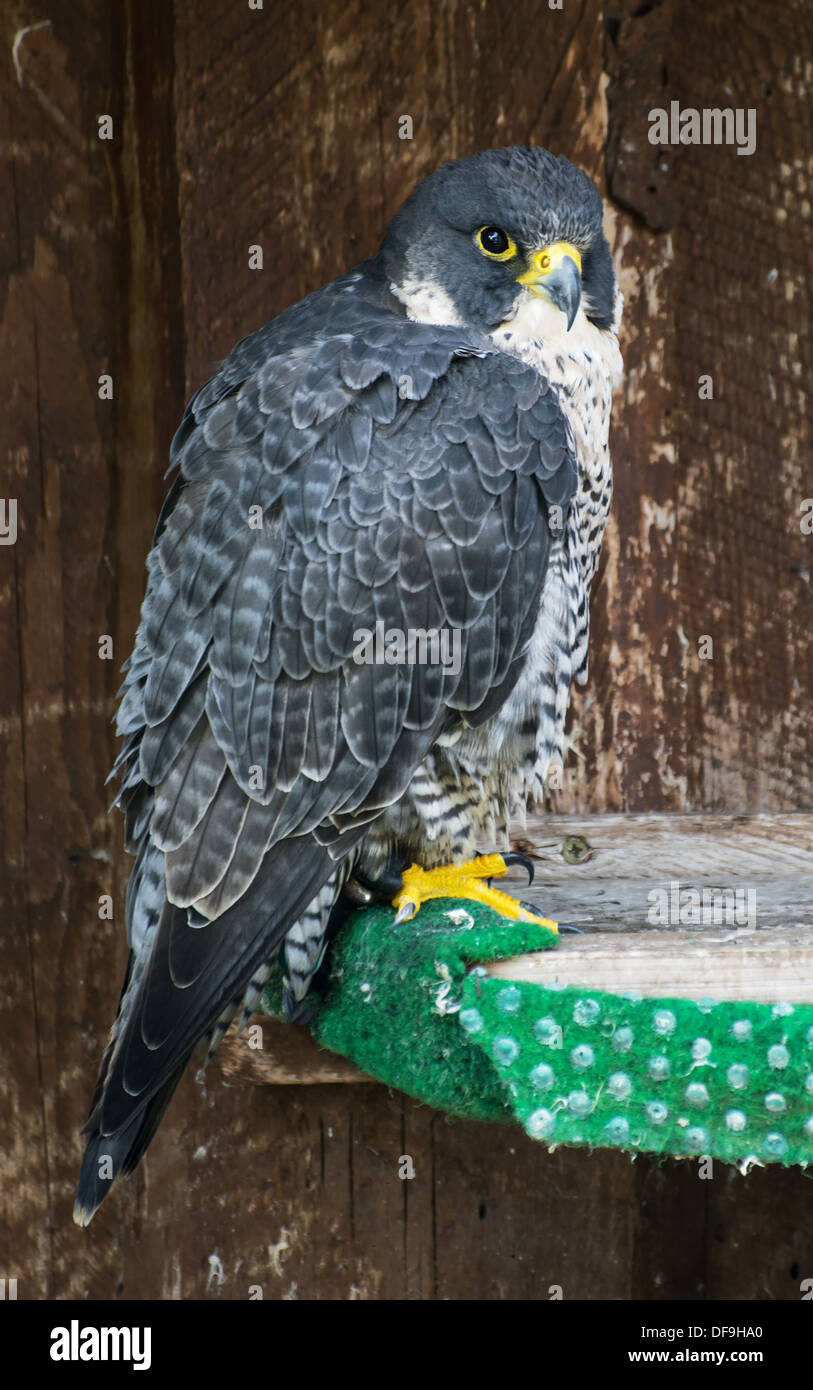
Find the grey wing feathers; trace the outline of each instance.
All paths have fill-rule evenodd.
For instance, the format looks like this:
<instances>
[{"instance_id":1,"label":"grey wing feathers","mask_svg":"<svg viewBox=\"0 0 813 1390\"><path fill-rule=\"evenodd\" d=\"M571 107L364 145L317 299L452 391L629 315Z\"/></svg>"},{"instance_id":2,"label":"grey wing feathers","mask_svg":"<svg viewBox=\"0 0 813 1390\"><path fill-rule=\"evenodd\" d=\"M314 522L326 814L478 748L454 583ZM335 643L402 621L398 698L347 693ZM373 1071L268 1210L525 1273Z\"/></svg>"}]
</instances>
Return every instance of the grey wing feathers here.
<instances>
[{"instance_id":1,"label":"grey wing feathers","mask_svg":"<svg viewBox=\"0 0 813 1390\"><path fill-rule=\"evenodd\" d=\"M124 681L119 717L124 775L119 798L128 816L128 846L139 853L128 896L128 931L134 958L88 1126L92 1134L119 1135L123 1165L168 1100L167 1088L195 1044L273 951L370 820L401 794L436 736L462 714L473 725L495 712L516 682L535 621L549 548L547 505L567 505L577 479L567 429L554 392L532 369L452 329L413 324L380 306L357 272L335 282L238 345L219 373L191 402L172 447L179 473L158 523L137 642ZM375 630L377 622L387 629L460 628L461 669L354 662L358 629Z\"/></svg>"}]
</instances>

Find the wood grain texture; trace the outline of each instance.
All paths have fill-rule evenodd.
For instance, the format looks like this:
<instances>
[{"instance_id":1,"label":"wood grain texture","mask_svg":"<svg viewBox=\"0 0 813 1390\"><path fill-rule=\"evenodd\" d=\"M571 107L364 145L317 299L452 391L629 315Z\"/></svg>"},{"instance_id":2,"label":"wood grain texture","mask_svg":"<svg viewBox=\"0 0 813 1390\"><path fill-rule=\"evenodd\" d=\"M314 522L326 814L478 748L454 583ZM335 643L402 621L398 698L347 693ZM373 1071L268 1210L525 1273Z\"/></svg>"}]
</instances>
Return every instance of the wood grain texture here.
<instances>
[{"instance_id":1,"label":"wood grain texture","mask_svg":"<svg viewBox=\"0 0 813 1390\"><path fill-rule=\"evenodd\" d=\"M530 816L526 833L515 838L514 845L532 856L535 870L534 885L523 887L521 871L514 870L503 880L507 888L544 914L589 932L611 934L660 928L651 916L657 893L671 893L672 889L737 893L753 893L757 928L798 927L813 928L813 817L809 814L716 815L697 813L680 815Z\"/></svg>"},{"instance_id":2,"label":"wood grain texture","mask_svg":"<svg viewBox=\"0 0 813 1390\"><path fill-rule=\"evenodd\" d=\"M746 816L700 815L533 816L513 845L533 858L535 882L528 887L523 869L513 868L500 882L506 891L544 913L578 928L580 934L562 933L558 949L490 964L488 972L500 976L621 991L631 989L655 996L734 998L797 1002L813 1001L813 815L795 813ZM263 1020L263 1037L250 1045L247 1033L239 1038L231 1030L221 1049L225 1075L262 1084L311 1084L359 1081L361 1073L344 1059L319 1048L307 1031ZM681 925L680 912L695 915L699 918L691 926ZM652 917L657 907L666 920Z\"/></svg>"},{"instance_id":3,"label":"wood grain texture","mask_svg":"<svg viewBox=\"0 0 813 1390\"><path fill-rule=\"evenodd\" d=\"M96 113L121 114L114 90L117 61L113 26L96 6L71 6L69 43L61 35L69 10L54 11L50 26L19 32L42 19L42 11L26 5L5 6L2 49L3 190L2 357L15 382L2 413L2 494L18 499L18 539L0 552L0 613L3 818L3 985L0 1000L4 1060L0 1126L4 1135L2 1261L20 1274L20 1297L52 1296L66 1284L66 1217L83 1093L109 1013L109 981L95 962L123 958L116 924L98 919L98 895L111 890L112 827L105 816L101 789L113 744L109 723L115 679L110 662L98 659L98 638L113 631L116 599L110 555L115 483L115 406L97 398L98 375L115 369L118 234L108 157L96 134ZM114 1262L105 1247L98 1247L97 1266L109 1276Z\"/></svg>"},{"instance_id":4,"label":"wood grain texture","mask_svg":"<svg viewBox=\"0 0 813 1390\"><path fill-rule=\"evenodd\" d=\"M222 1043L218 1056L220 1071L224 1079L230 1081L234 1079L269 1085L306 1085L371 1080L347 1059L318 1045L306 1027L293 1027L258 1014L251 1029L237 1037L234 1026Z\"/></svg>"},{"instance_id":5,"label":"wood grain texture","mask_svg":"<svg viewBox=\"0 0 813 1390\"><path fill-rule=\"evenodd\" d=\"M511 8L413 0L382 9L376 0L303 0L292 23L233 0L111 7L96 0L52 0L44 20L31 0L1 0L0 352L12 383L3 411L0 495L19 499L19 539L0 554L0 758L3 862L0 1111L0 1273L19 1278L19 1297L245 1298L256 1281L270 1298L544 1298L555 1283L570 1297L798 1298L798 1269L813 1234L800 1173L729 1174L701 1184L693 1166L586 1153L546 1153L514 1131L454 1122L370 1084L255 1086L216 1061L203 1082L187 1075L146 1162L83 1234L69 1223L83 1116L124 966L121 824L106 816L116 670L132 642L170 437L185 402L240 336L375 248L385 223L417 178L443 160L496 144L538 141L581 162L611 195L606 220L627 301L623 343L628 373L615 413L616 503L594 607L591 681L574 706L585 762L574 759L556 803L592 841L584 812L660 810L789 811L810 808L810 551L796 518L809 450L811 277L809 9L804 4L583 2ZM681 149L662 171L646 141L646 111L665 94L691 105L757 105L759 142L751 160L724 149ZM700 633L715 637L714 664L693 661ZM713 372L715 401L698 402L696 377ZM96 117L112 114L116 139L98 142ZM98 400L98 376L113 373L115 400ZM265 270L248 271L248 246L263 245ZM398 1180L399 1155L412 1154L417 1178ZM113 893L114 921L98 919L98 897ZM98 660L98 637L114 637L114 661ZM400 115L413 116L414 140L398 140ZM544 887L593 881L552 872Z\"/></svg>"},{"instance_id":6,"label":"wood grain texture","mask_svg":"<svg viewBox=\"0 0 813 1390\"><path fill-rule=\"evenodd\" d=\"M675 177L677 193L691 154L691 197L681 196L675 223L678 272L672 309L678 368L677 454L680 468L677 555L687 690L687 786L690 805L712 809L808 809L813 801L813 641L813 594L809 578L813 537L801 533L801 501L811 495L811 445L813 441L813 343L801 326L813 316L813 12L808 4L734 6L730 3L705 8L693 36L693 57L681 45L670 68L670 88L683 105L755 108L757 125L756 151L746 158L713 146L681 151ZM711 372L716 388L713 402L698 399L698 376ZM698 661L698 640L703 633L714 638L714 660ZM736 54L724 40L736 25Z\"/></svg>"},{"instance_id":7,"label":"wood grain texture","mask_svg":"<svg viewBox=\"0 0 813 1390\"><path fill-rule=\"evenodd\" d=\"M563 937L556 952L540 952L489 964L487 972L495 977L537 984L596 989L618 993L629 989L651 998L713 999L723 1001L813 1003L813 941L809 926L798 928L776 928L755 935L739 926L711 921L699 928L671 928L668 933L630 932L615 938L599 933L581 937Z\"/></svg>"},{"instance_id":8,"label":"wood grain texture","mask_svg":"<svg viewBox=\"0 0 813 1390\"><path fill-rule=\"evenodd\" d=\"M703 7L675 0L650 5L614 4L608 52L611 137L608 146L609 190L631 217L634 258L622 249L622 270L632 270L633 358L628 351L621 439L647 417L650 468L640 471L647 444L638 436L631 473L618 453L615 520L631 565L610 588L624 623L616 649L624 669L636 666L642 638L647 648L638 685L617 700L629 677L613 683L621 736L613 741L620 764L620 808L783 810L811 807L813 754L810 538L801 531L801 502L810 492L811 373L809 335L799 331L812 309L813 224L811 220L813 11L801 0L770 7L734 0ZM755 112L757 148L748 156L727 145L655 146L648 143L648 111L674 101L683 109L741 108ZM714 399L701 399L699 379L711 375ZM660 247L660 267L637 249ZM712 657L700 657L701 638L712 638ZM642 332L654 350L639 356Z\"/></svg>"}]
</instances>

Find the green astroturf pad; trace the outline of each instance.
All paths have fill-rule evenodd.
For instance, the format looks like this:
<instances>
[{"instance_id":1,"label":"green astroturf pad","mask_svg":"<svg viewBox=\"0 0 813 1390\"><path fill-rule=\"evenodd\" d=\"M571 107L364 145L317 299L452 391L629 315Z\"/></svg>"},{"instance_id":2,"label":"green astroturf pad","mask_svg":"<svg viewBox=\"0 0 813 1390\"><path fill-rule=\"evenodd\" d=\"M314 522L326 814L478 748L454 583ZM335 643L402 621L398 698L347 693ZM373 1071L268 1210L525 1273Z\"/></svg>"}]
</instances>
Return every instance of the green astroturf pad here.
<instances>
[{"instance_id":1,"label":"green astroturf pad","mask_svg":"<svg viewBox=\"0 0 813 1390\"><path fill-rule=\"evenodd\" d=\"M609 1147L684 1156L707 1155L744 1166L754 1162L805 1165L813 1160L813 1005L696 1001L554 987L490 978L477 964L556 946L556 935L536 924L507 921L482 904L441 898L425 905L414 920L395 928L392 908L377 907L353 914L331 948L331 985L311 1029L319 1042L385 1083L459 1117L519 1122L530 1136L552 1147L564 1144ZM265 1008L279 1014L279 978L266 990Z\"/></svg>"}]
</instances>

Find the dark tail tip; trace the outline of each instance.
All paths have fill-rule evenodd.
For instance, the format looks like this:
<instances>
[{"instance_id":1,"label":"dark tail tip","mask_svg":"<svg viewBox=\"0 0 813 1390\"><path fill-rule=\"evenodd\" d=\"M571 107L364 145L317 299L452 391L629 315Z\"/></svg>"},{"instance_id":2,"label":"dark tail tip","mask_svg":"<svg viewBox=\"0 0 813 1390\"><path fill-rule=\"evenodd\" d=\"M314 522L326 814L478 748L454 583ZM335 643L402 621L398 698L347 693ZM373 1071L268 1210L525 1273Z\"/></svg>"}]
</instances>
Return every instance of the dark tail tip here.
<instances>
[{"instance_id":1,"label":"dark tail tip","mask_svg":"<svg viewBox=\"0 0 813 1390\"><path fill-rule=\"evenodd\" d=\"M87 1227L121 1170L126 1154L126 1139L124 1135L117 1138L105 1137L97 1131L89 1138L83 1159L73 1211L74 1222L81 1227Z\"/></svg>"},{"instance_id":2,"label":"dark tail tip","mask_svg":"<svg viewBox=\"0 0 813 1390\"><path fill-rule=\"evenodd\" d=\"M92 1116L89 1122L90 1132L81 1168L73 1212L74 1222L81 1227L87 1227L118 1176L131 1173L141 1160L154 1135L184 1070L182 1065L139 1112L114 1135L103 1135L94 1125Z\"/></svg>"}]
</instances>

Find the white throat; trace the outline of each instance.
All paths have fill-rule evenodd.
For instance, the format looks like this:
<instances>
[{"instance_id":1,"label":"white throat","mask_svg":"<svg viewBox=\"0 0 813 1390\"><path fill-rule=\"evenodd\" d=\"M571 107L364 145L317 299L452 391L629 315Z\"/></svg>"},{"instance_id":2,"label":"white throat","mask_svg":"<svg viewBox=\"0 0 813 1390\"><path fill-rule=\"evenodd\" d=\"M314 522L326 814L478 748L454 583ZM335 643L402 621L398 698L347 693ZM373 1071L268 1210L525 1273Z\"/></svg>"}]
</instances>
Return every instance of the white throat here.
<instances>
[{"instance_id":1,"label":"white throat","mask_svg":"<svg viewBox=\"0 0 813 1390\"><path fill-rule=\"evenodd\" d=\"M572 382L573 368L594 362L602 365L613 388L621 381L622 363L617 341L617 325L620 319L622 297L617 294L615 322L611 330L598 329L587 317L581 304L569 331L565 315L545 297L527 290L520 296L515 314L492 332L491 337L500 348L531 362L558 384ZM559 362L572 365L569 370Z\"/></svg>"}]
</instances>

